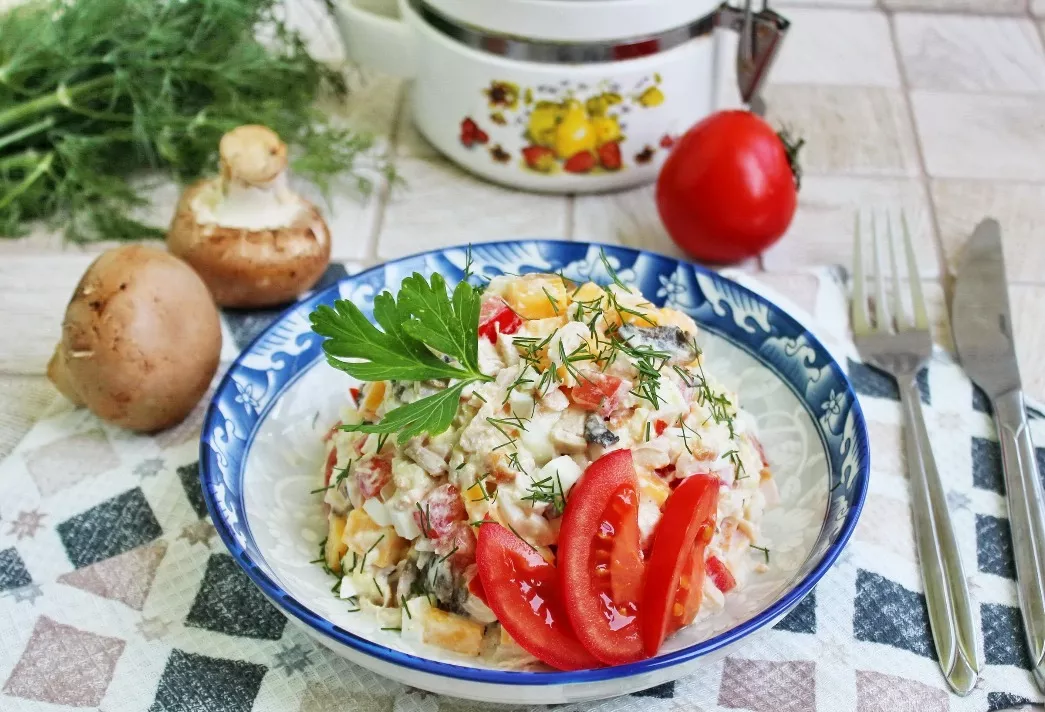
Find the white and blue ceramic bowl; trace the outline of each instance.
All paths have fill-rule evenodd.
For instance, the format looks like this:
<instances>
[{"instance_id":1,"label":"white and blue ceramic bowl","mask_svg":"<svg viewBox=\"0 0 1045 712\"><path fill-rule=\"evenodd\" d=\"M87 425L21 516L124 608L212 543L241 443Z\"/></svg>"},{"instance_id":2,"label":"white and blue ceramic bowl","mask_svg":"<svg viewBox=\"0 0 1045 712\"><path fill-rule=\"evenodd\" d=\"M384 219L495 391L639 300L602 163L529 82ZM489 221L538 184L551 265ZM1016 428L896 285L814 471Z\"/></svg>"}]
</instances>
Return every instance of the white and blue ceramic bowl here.
<instances>
[{"instance_id":1,"label":"white and blue ceramic bowl","mask_svg":"<svg viewBox=\"0 0 1045 712\"><path fill-rule=\"evenodd\" d=\"M770 555L770 570L730 596L724 610L704 617L669 640L657 657L628 665L577 672L495 669L437 648L409 644L331 593L332 579L313 563L326 526L316 489L323 457L321 437L336 419L352 381L324 363L320 338L310 331L309 313L318 305L348 298L369 314L375 295L386 289L395 292L405 275L442 273L451 284L461 277L466 259L465 248L443 249L387 263L348 278L294 306L259 336L230 367L207 412L201 441L201 478L207 505L222 540L252 580L289 617L325 645L358 664L405 683L434 692L486 701L522 703L557 703L601 698L641 690L698 671L702 664L776 622L806 596L839 555L855 527L867 489L869 470L868 443L862 411L841 369L808 331L774 304L716 273L672 258L619 247L604 246L615 269L658 305L668 304L689 313L699 325L708 370L739 393L743 406L757 418L763 444L778 481L782 503L765 514L763 529ZM484 276L535 271L562 271L569 279L608 282L597 244L516 240L472 247L473 271Z\"/></svg>"}]
</instances>

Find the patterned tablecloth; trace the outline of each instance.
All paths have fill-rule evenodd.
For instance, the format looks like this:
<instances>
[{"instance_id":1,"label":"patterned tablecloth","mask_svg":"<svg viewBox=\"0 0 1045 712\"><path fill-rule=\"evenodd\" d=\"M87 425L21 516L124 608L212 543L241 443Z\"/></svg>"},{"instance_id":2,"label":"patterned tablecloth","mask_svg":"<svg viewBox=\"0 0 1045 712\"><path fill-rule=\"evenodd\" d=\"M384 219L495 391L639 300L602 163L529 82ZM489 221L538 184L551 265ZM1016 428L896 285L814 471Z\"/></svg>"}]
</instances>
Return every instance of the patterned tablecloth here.
<instances>
[{"instance_id":1,"label":"patterned tablecloth","mask_svg":"<svg viewBox=\"0 0 1045 712\"><path fill-rule=\"evenodd\" d=\"M203 404L185 423L154 437L137 436L105 425L86 412L61 407L37 424L0 469L0 711L39 712L87 708L108 712L330 712L334 711L439 712L480 707L472 703L434 696L388 680L345 661L312 642L265 600L224 550L205 511L197 475L198 437ZM753 710L759 712L965 712L995 710L1042 698L1029 673L1016 600L998 444L985 404L947 355L940 353L921 381L932 437L982 624L986 666L978 688L966 699L950 695L935 661L913 541L896 390L890 381L859 363L845 336L845 299L837 272L816 272L815 314L806 316L791 308L847 367L868 418L873 457L870 492L861 523L847 551L811 595L769 633L697 675L641 693L570 709L621 710ZM274 317L274 312L226 312L226 356L231 357ZM787 308L787 302L742 275L741 279ZM1033 425L1038 442L1045 442L1045 420ZM334 264L324 281L331 282L346 272Z\"/></svg>"}]
</instances>

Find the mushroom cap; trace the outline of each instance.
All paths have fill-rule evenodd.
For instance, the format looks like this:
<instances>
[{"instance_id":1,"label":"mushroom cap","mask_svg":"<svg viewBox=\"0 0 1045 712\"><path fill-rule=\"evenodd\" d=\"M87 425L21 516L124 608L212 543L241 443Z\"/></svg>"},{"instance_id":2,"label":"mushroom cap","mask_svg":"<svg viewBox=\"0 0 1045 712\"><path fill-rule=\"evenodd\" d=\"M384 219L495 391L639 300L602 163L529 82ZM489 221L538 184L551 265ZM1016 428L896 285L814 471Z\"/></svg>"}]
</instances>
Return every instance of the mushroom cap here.
<instances>
[{"instance_id":1,"label":"mushroom cap","mask_svg":"<svg viewBox=\"0 0 1045 712\"><path fill-rule=\"evenodd\" d=\"M165 251L140 245L129 245L107 251L96 259L81 279L66 310L61 339L48 366L48 375L61 392L75 403L85 405L100 418L129 429L150 432L176 424L190 412L209 387L218 366L222 339L218 312L204 283L185 263Z\"/></svg>"},{"instance_id":2,"label":"mushroom cap","mask_svg":"<svg viewBox=\"0 0 1045 712\"><path fill-rule=\"evenodd\" d=\"M219 155L223 170L227 178L254 185L266 184L278 177L287 167L287 147L275 132L263 125L243 125L224 134L219 144Z\"/></svg>"},{"instance_id":3,"label":"mushroom cap","mask_svg":"<svg viewBox=\"0 0 1045 712\"><path fill-rule=\"evenodd\" d=\"M188 262L209 287L217 304L230 307L254 307L271 306L290 302L317 282L329 263L331 248L329 229L315 206L301 199L297 217L288 226L266 229L252 229L199 222L192 203L201 190L213 189L212 179L197 182L183 193L167 235L167 244L171 252Z\"/></svg>"}]
</instances>

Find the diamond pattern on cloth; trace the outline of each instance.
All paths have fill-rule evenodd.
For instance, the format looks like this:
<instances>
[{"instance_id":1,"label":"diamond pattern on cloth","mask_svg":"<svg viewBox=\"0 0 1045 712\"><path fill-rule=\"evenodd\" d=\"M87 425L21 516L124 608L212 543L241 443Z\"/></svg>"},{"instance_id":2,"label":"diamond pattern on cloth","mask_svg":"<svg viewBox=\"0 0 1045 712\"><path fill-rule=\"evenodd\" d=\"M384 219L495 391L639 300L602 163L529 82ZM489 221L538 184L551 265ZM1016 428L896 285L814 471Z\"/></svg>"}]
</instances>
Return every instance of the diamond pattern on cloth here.
<instances>
[{"instance_id":1,"label":"diamond pattern on cloth","mask_svg":"<svg viewBox=\"0 0 1045 712\"><path fill-rule=\"evenodd\" d=\"M167 549L166 542L161 541L149 546L143 546L133 550L59 576L57 581L109 599L119 601L136 610L142 610L155 576L158 567Z\"/></svg>"},{"instance_id":2,"label":"diamond pattern on cloth","mask_svg":"<svg viewBox=\"0 0 1045 712\"><path fill-rule=\"evenodd\" d=\"M183 466L177 468L177 474L189 502L197 517L202 518L207 516L207 510L201 484L199 477L199 461Z\"/></svg>"},{"instance_id":3,"label":"diamond pattern on cloth","mask_svg":"<svg viewBox=\"0 0 1045 712\"><path fill-rule=\"evenodd\" d=\"M816 712L815 689L815 663L800 661L771 662L730 657L725 661L718 698L719 706L731 709L748 709L757 712Z\"/></svg>"},{"instance_id":4,"label":"diamond pattern on cloth","mask_svg":"<svg viewBox=\"0 0 1045 712\"><path fill-rule=\"evenodd\" d=\"M232 557L226 554L213 554L209 559L199 592L185 621L186 625L235 636L273 640L278 640L282 635L286 619L265 597L254 585Z\"/></svg>"},{"instance_id":5,"label":"diamond pattern on cloth","mask_svg":"<svg viewBox=\"0 0 1045 712\"><path fill-rule=\"evenodd\" d=\"M775 629L799 633L807 633L811 634L816 632L816 591L815 589L803 599L782 619L775 625Z\"/></svg>"},{"instance_id":6,"label":"diamond pattern on cloth","mask_svg":"<svg viewBox=\"0 0 1045 712\"><path fill-rule=\"evenodd\" d=\"M909 710L913 712L949 712L950 706L947 692L920 682L888 674L859 670L856 674L857 702L856 712L897 712L901 710Z\"/></svg>"},{"instance_id":7,"label":"diamond pattern on cloth","mask_svg":"<svg viewBox=\"0 0 1045 712\"><path fill-rule=\"evenodd\" d=\"M62 438L25 453L26 466L42 496L47 497L66 489L88 478L96 476L119 465L119 458L102 430L98 429Z\"/></svg>"},{"instance_id":8,"label":"diamond pattern on cloth","mask_svg":"<svg viewBox=\"0 0 1045 712\"><path fill-rule=\"evenodd\" d=\"M972 472L974 485L978 488L995 492L1000 495L1005 494L1000 445L997 440L990 440L974 436L971 440Z\"/></svg>"},{"instance_id":9,"label":"diamond pattern on cloth","mask_svg":"<svg viewBox=\"0 0 1045 712\"><path fill-rule=\"evenodd\" d=\"M125 641L117 638L99 635L59 623L42 615L37 621L24 651L3 688L4 694L53 704L77 707L92 707L100 704L112 679L116 664L124 649Z\"/></svg>"},{"instance_id":10,"label":"diamond pattern on cloth","mask_svg":"<svg viewBox=\"0 0 1045 712\"><path fill-rule=\"evenodd\" d=\"M175 649L171 653L160 679L155 699L148 712L250 712L263 678L267 671L266 666L240 661L214 658Z\"/></svg>"},{"instance_id":11,"label":"diamond pattern on cloth","mask_svg":"<svg viewBox=\"0 0 1045 712\"><path fill-rule=\"evenodd\" d=\"M125 552L154 540L162 534L162 530L141 488L134 488L86 511L58 525L57 531L62 540L69 558L75 567L80 568Z\"/></svg>"},{"instance_id":12,"label":"diamond pattern on cloth","mask_svg":"<svg viewBox=\"0 0 1045 712\"><path fill-rule=\"evenodd\" d=\"M123 435L80 411L63 410L41 421L0 468L0 711L67 712L80 708L113 712L485 712L491 706L419 692L343 659L282 618L224 552L204 505L198 477L198 439L209 395L181 425L151 436ZM877 373L861 364L835 314L844 314L841 289L828 271L812 273L819 313L809 317L790 309L845 366L854 364L872 448L872 475L862 519L849 546L813 592L772 628L730 650L728 659L702 663L690 677L605 702L568 705L567 712L787 712L985 712L1044 698L1028 672L1014 583L1004 575L1007 517L997 441L983 400L944 353L939 353L920 380L934 446L947 467L947 497L981 617L987 666L976 689L964 699L950 694L932 652L913 537L899 405ZM225 315L229 333L245 340L272 317L252 318ZM51 688L63 665L78 687ZM1045 446L1045 421L1031 422L1037 443ZM78 683L79 656L92 657ZM518 712L544 712L558 708L518 706ZM765 288L741 274L742 282L765 294ZM47 448L55 448L63 457L47 460Z\"/></svg>"},{"instance_id":13,"label":"diamond pattern on cloth","mask_svg":"<svg viewBox=\"0 0 1045 712\"><path fill-rule=\"evenodd\" d=\"M1009 522L1006 518L977 514L976 519L977 557L978 567L980 571L993 574L1015 580L1016 576L1015 563Z\"/></svg>"},{"instance_id":14,"label":"diamond pattern on cloth","mask_svg":"<svg viewBox=\"0 0 1045 712\"><path fill-rule=\"evenodd\" d=\"M855 610L853 625L853 635L858 640L885 644L936 660L936 652L932 642L925 599L922 594L910 591L890 580L872 572L861 570L857 574Z\"/></svg>"},{"instance_id":15,"label":"diamond pattern on cloth","mask_svg":"<svg viewBox=\"0 0 1045 712\"><path fill-rule=\"evenodd\" d=\"M1031 664L1025 642L1023 624L1018 608L999 604L982 604L981 611L985 661L989 665L1011 665L1030 670Z\"/></svg>"},{"instance_id":16,"label":"diamond pattern on cloth","mask_svg":"<svg viewBox=\"0 0 1045 712\"><path fill-rule=\"evenodd\" d=\"M22 559L14 547L0 551L0 592L22 587L31 583L32 579Z\"/></svg>"}]
</instances>

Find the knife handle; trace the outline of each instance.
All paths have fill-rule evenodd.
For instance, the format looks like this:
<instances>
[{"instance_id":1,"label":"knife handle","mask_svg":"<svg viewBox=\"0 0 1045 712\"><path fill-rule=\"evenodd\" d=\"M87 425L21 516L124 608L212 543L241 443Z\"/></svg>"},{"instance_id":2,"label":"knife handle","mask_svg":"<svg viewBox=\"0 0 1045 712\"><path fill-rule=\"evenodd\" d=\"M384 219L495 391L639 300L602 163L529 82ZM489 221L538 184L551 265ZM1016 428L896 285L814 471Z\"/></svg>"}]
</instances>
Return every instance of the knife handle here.
<instances>
[{"instance_id":1,"label":"knife handle","mask_svg":"<svg viewBox=\"0 0 1045 712\"><path fill-rule=\"evenodd\" d=\"M1013 548L1016 566L1018 597L1033 668L1040 673L1045 657L1045 500L1027 420L1023 393L1019 388L996 398L993 403L1001 449ZM1040 686L1043 681L1042 674L1036 674Z\"/></svg>"}]
</instances>

